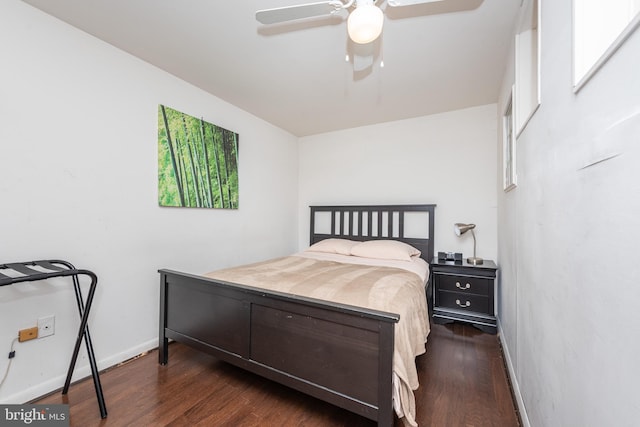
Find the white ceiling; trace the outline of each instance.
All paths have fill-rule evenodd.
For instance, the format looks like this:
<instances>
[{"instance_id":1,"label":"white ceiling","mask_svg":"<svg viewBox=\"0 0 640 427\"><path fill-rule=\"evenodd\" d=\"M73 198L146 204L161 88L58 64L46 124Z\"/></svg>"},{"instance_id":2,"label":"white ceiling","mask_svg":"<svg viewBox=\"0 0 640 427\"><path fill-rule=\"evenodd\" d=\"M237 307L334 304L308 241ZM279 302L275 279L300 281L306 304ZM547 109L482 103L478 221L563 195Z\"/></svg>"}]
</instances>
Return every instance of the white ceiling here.
<instances>
[{"instance_id":1,"label":"white ceiling","mask_svg":"<svg viewBox=\"0 0 640 427\"><path fill-rule=\"evenodd\" d=\"M30 4L166 71L297 136L304 136L336 130L426 115L496 102L500 83L503 77L512 31L522 0L451 0L399 8L388 7L385 1L377 1L385 13L384 33L375 44L375 64L364 70L354 72L354 63L345 61L346 53L353 54L355 45L348 41L346 30L346 11L335 17L310 19L292 23L264 26L255 21L255 10L306 3L304 0L23 0ZM378 63L384 58L384 69Z\"/></svg>"}]
</instances>

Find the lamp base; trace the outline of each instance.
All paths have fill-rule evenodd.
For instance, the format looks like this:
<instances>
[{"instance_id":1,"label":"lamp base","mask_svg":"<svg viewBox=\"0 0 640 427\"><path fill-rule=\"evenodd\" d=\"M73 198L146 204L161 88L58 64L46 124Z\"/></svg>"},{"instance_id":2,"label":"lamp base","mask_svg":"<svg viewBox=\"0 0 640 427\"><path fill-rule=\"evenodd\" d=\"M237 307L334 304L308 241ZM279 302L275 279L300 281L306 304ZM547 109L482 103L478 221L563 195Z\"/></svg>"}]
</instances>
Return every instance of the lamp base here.
<instances>
[{"instance_id":1,"label":"lamp base","mask_svg":"<svg viewBox=\"0 0 640 427\"><path fill-rule=\"evenodd\" d=\"M467 258L467 263L474 265L482 265L483 263L483 259L478 257L471 257Z\"/></svg>"}]
</instances>

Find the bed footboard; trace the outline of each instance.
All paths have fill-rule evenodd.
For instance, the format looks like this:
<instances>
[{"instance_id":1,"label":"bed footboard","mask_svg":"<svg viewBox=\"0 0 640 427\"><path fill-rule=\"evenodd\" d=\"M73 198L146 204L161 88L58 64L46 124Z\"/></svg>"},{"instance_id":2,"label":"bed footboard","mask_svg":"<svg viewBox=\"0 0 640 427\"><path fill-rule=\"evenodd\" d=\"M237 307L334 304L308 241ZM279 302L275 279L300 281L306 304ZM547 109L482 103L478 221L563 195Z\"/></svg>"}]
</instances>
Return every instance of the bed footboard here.
<instances>
[{"instance_id":1,"label":"bed footboard","mask_svg":"<svg viewBox=\"0 0 640 427\"><path fill-rule=\"evenodd\" d=\"M159 350L159 363L168 364L168 339L181 342L211 354L225 361L300 391L378 422L378 426L392 426L394 422L392 398L392 370L394 339L394 325L399 319L398 315L275 292L269 292L256 288L219 281L204 277L168 270L161 270Z\"/></svg>"}]
</instances>

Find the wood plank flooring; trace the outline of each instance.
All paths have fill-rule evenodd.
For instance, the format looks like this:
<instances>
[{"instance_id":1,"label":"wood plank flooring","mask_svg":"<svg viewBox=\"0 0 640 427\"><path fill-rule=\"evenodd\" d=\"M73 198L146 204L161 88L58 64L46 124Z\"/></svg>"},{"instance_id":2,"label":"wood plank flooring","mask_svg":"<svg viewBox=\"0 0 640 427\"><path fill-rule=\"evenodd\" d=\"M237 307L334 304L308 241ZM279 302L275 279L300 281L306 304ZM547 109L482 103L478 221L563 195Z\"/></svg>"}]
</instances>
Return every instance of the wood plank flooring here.
<instances>
[{"instance_id":1,"label":"wood plank flooring","mask_svg":"<svg viewBox=\"0 0 640 427\"><path fill-rule=\"evenodd\" d=\"M85 427L150 426L296 426L317 427L324 426L373 427L374 422L302 394L219 361L211 356L198 352L178 343L170 344L168 366L159 366L156 351L101 373L101 379L109 417L101 421L91 378L72 385L67 396L56 393L31 403L68 403L70 407L71 426ZM424 427L519 427L518 415L514 406L497 336L484 334L469 325L457 324L433 326L427 345L427 353L416 358L421 387L415 392L419 426ZM400 420L396 420L396 427L404 426Z\"/></svg>"}]
</instances>

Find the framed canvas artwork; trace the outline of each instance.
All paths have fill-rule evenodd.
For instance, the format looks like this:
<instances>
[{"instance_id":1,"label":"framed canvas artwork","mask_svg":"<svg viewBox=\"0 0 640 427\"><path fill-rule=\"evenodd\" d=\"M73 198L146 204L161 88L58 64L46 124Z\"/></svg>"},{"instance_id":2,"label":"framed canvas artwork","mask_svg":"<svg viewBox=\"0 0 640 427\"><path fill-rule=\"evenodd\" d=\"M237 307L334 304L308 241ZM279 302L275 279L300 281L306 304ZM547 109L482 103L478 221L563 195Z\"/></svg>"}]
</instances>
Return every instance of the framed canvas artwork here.
<instances>
[{"instance_id":1,"label":"framed canvas artwork","mask_svg":"<svg viewBox=\"0 0 640 427\"><path fill-rule=\"evenodd\" d=\"M158 200L160 206L207 208L238 209L238 134L205 121L159 104L158 111Z\"/></svg>"}]
</instances>

